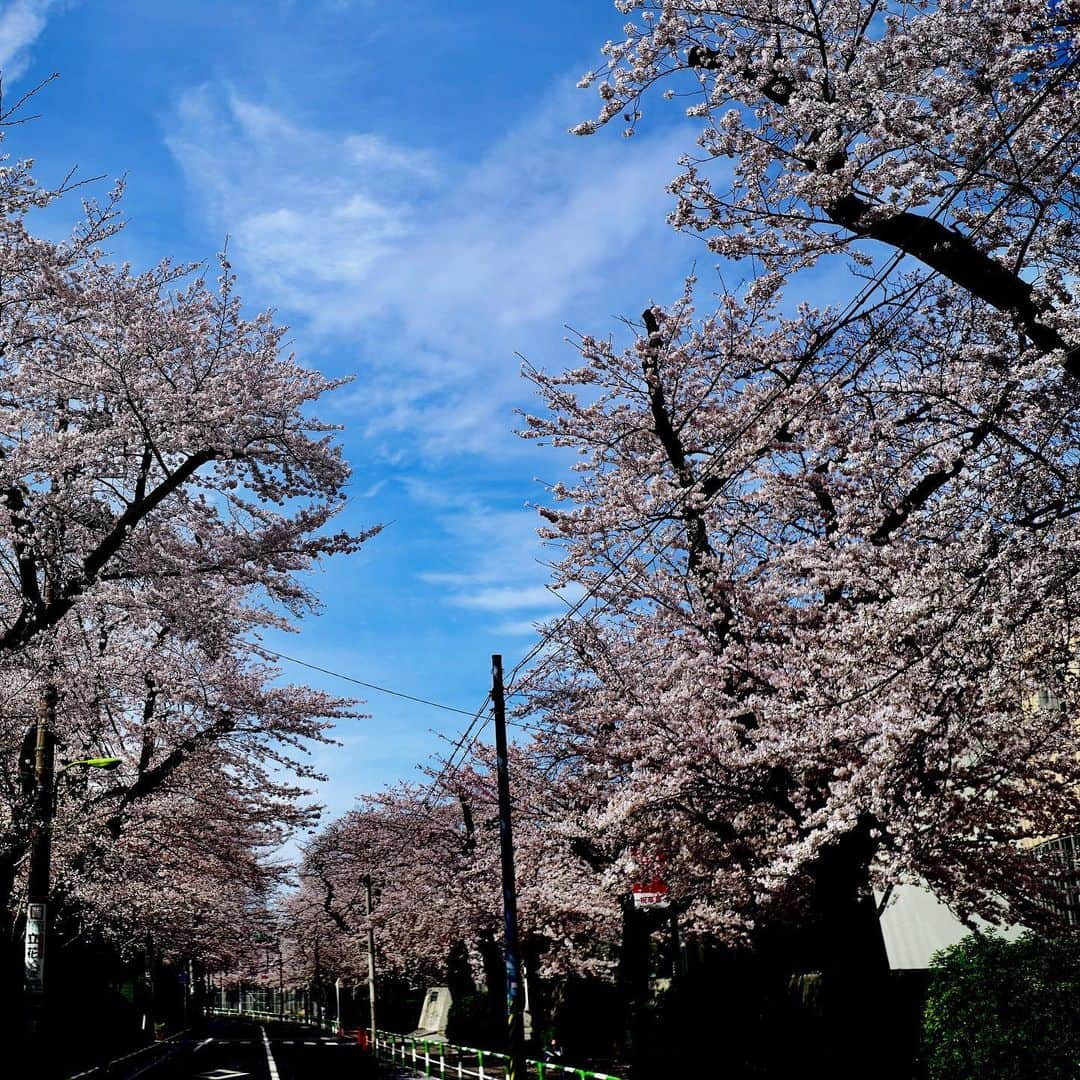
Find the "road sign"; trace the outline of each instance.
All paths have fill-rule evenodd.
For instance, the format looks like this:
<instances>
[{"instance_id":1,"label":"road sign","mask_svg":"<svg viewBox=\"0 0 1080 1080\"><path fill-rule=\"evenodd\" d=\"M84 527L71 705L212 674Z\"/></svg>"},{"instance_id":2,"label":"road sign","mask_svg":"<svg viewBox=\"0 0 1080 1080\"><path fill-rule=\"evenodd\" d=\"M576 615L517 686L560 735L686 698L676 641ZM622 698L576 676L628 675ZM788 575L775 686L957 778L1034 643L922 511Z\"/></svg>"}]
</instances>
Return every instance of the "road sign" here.
<instances>
[{"instance_id":1,"label":"road sign","mask_svg":"<svg viewBox=\"0 0 1080 1080\"><path fill-rule=\"evenodd\" d=\"M666 908L670 907L670 899L667 892L647 892L643 891L633 893L633 898L635 906L641 908Z\"/></svg>"},{"instance_id":2,"label":"road sign","mask_svg":"<svg viewBox=\"0 0 1080 1080\"><path fill-rule=\"evenodd\" d=\"M658 878L654 877L651 881L644 883L634 883L631 888L634 905L639 908L668 908L671 904L667 885Z\"/></svg>"}]
</instances>

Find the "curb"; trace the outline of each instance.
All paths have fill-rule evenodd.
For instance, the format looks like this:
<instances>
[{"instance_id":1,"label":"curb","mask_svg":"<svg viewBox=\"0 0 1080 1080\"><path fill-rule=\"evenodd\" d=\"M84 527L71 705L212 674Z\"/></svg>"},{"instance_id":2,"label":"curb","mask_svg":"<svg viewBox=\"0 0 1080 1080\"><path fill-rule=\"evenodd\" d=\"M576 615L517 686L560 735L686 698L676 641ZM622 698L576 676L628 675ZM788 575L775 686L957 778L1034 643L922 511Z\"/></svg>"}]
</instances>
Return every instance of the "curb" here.
<instances>
[{"instance_id":1,"label":"curb","mask_svg":"<svg viewBox=\"0 0 1080 1080\"><path fill-rule=\"evenodd\" d=\"M164 1055L162 1060L154 1060L150 1062L130 1075L126 1080L134 1080L172 1057L182 1049L181 1044L177 1043L169 1048L168 1044L173 1043L192 1030L188 1028L175 1033L163 1040L151 1043L145 1046L91 1068L70 1076L65 1080L91 1080L98 1077L108 1077L114 1067L119 1066L153 1050L159 1050L166 1046L172 1052Z\"/></svg>"}]
</instances>

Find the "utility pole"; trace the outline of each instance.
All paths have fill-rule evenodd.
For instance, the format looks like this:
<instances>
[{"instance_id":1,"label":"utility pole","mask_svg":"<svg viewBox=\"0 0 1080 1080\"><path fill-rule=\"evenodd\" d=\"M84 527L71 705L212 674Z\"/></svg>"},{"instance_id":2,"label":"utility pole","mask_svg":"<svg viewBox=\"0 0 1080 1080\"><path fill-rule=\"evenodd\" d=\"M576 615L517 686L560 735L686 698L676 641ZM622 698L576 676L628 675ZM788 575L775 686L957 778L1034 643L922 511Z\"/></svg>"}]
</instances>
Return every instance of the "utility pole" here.
<instances>
[{"instance_id":1,"label":"utility pole","mask_svg":"<svg viewBox=\"0 0 1080 1080\"><path fill-rule=\"evenodd\" d=\"M278 963L278 1003L279 1021L283 1022L285 1014L283 968L282 939L279 932L276 941L277 945Z\"/></svg>"},{"instance_id":2,"label":"utility pole","mask_svg":"<svg viewBox=\"0 0 1080 1080\"><path fill-rule=\"evenodd\" d=\"M501 655L492 655L492 696L496 737L499 820L504 916L508 1041L509 1060L507 1066L506 1080L527 1080L524 1048L524 1034L520 955L518 939L514 858L512 835L504 688Z\"/></svg>"},{"instance_id":3,"label":"utility pole","mask_svg":"<svg viewBox=\"0 0 1080 1080\"><path fill-rule=\"evenodd\" d=\"M323 1024L322 993L322 978L319 947L319 939L316 934L314 945L314 1011L316 1019L316 1025L321 1032Z\"/></svg>"},{"instance_id":4,"label":"utility pole","mask_svg":"<svg viewBox=\"0 0 1080 1080\"><path fill-rule=\"evenodd\" d=\"M120 758L108 757L89 758L66 762L57 773L54 760L57 695L56 685L50 682L43 688L40 708L34 726L27 733L19 759L25 793L32 794L32 813L28 859L27 907L24 936L24 986L27 1032L31 1039L40 1039L47 1025L46 962L49 928L49 907L51 876L51 843L55 804L56 776L73 767L113 770L121 764Z\"/></svg>"},{"instance_id":5,"label":"utility pole","mask_svg":"<svg viewBox=\"0 0 1080 1080\"><path fill-rule=\"evenodd\" d=\"M370 1040L373 1053L377 1053L376 994L374 936L372 920L372 912L373 908L371 875L367 874L365 878L367 925L367 959L370 1027Z\"/></svg>"},{"instance_id":6,"label":"utility pole","mask_svg":"<svg viewBox=\"0 0 1080 1080\"><path fill-rule=\"evenodd\" d=\"M44 1023L45 999L45 965L48 928L48 906L51 872L51 837L54 775L53 746L57 693L54 685L45 686L35 728L34 751L34 800L30 842L28 877L28 895L24 951L24 986L27 998L29 1030L32 1036L40 1036Z\"/></svg>"}]
</instances>

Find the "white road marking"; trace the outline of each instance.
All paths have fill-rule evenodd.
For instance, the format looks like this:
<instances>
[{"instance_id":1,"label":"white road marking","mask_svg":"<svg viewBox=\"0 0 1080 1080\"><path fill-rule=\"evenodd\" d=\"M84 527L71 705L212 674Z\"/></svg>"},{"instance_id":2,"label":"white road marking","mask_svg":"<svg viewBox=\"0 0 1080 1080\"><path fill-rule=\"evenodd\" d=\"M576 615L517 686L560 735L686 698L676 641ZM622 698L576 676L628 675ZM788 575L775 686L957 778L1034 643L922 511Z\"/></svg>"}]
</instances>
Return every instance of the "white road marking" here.
<instances>
[{"instance_id":1,"label":"white road marking","mask_svg":"<svg viewBox=\"0 0 1080 1080\"><path fill-rule=\"evenodd\" d=\"M314 1041L306 1041L305 1040L304 1045L310 1046L314 1046L318 1044Z\"/></svg>"},{"instance_id":2,"label":"white road marking","mask_svg":"<svg viewBox=\"0 0 1080 1080\"><path fill-rule=\"evenodd\" d=\"M214 1041L212 1037L204 1040L197 1045L193 1053L196 1053L200 1050Z\"/></svg>"},{"instance_id":3,"label":"white road marking","mask_svg":"<svg viewBox=\"0 0 1080 1080\"><path fill-rule=\"evenodd\" d=\"M271 1080L280 1080L276 1063L272 1054L270 1043L264 1026L260 1026L261 1033L265 1051Z\"/></svg>"}]
</instances>

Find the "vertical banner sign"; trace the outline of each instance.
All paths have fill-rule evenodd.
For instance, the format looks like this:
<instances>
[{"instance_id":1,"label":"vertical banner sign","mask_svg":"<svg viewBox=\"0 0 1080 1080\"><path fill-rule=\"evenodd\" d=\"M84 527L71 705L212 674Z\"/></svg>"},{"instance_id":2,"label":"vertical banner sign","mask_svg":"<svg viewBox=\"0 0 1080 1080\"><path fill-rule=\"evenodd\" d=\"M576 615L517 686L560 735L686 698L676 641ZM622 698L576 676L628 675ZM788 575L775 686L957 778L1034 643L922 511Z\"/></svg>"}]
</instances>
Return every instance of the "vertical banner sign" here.
<instances>
[{"instance_id":1,"label":"vertical banner sign","mask_svg":"<svg viewBox=\"0 0 1080 1080\"><path fill-rule=\"evenodd\" d=\"M46 905L42 903L28 903L25 937L25 987L30 993L44 993L44 939L46 931Z\"/></svg>"}]
</instances>

